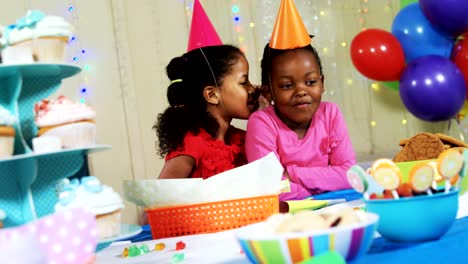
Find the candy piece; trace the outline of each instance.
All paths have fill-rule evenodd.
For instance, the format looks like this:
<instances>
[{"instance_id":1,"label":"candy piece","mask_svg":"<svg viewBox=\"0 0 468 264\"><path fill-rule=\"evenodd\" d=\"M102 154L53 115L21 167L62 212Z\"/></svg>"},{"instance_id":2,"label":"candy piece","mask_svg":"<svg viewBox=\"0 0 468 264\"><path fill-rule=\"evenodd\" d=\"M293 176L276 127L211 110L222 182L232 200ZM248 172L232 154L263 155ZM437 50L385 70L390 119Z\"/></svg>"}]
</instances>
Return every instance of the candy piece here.
<instances>
[{"instance_id":1,"label":"candy piece","mask_svg":"<svg viewBox=\"0 0 468 264\"><path fill-rule=\"evenodd\" d=\"M372 175L376 182L385 190L390 191L393 198L399 199L399 196L395 189L399 186L402 178L401 173L399 169L391 160L387 159L380 159L375 162L372 166ZM389 196L384 193L384 198L389 198Z\"/></svg>"},{"instance_id":2,"label":"candy piece","mask_svg":"<svg viewBox=\"0 0 468 264\"><path fill-rule=\"evenodd\" d=\"M383 159L375 161L372 167L372 175L378 184L386 190L394 190L398 187L400 183L402 178L400 170L396 166L391 160Z\"/></svg>"},{"instance_id":3,"label":"candy piece","mask_svg":"<svg viewBox=\"0 0 468 264\"><path fill-rule=\"evenodd\" d=\"M452 149L448 149L446 150L440 154L437 160L437 167L439 171L440 174L446 179L451 179L451 178L456 176L461 171L463 164L463 158L459 151Z\"/></svg>"},{"instance_id":4,"label":"candy piece","mask_svg":"<svg viewBox=\"0 0 468 264\"><path fill-rule=\"evenodd\" d=\"M149 253L149 249L147 245L145 244L141 245L139 248L140 252L140 256L141 255L148 253Z\"/></svg>"},{"instance_id":5,"label":"candy piece","mask_svg":"<svg viewBox=\"0 0 468 264\"><path fill-rule=\"evenodd\" d=\"M163 243L157 243L155 246L155 251L160 251L165 249L165 244Z\"/></svg>"},{"instance_id":6,"label":"candy piece","mask_svg":"<svg viewBox=\"0 0 468 264\"><path fill-rule=\"evenodd\" d=\"M133 245L128 248L128 257L135 257L140 255L140 251L138 247L135 245Z\"/></svg>"},{"instance_id":7,"label":"candy piece","mask_svg":"<svg viewBox=\"0 0 468 264\"><path fill-rule=\"evenodd\" d=\"M413 196L412 189L413 191L411 184L407 183L402 183L397 189L397 193L402 197L411 197Z\"/></svg>"},{"instance_id":8,"label":"candy piece","mask_svg":"<svg viewBox=\"0 0 468 264\"><path fill-rule=\"evenodd\" d=\"M384 190L383 195L383 199L392 199L396 198L394 194L394 191L388 190Z\"/></svg>"},{"instance_id":9,"label":"candy piece","mask_svg":"<svg viewBox=\"0 0 468 264\"><path fill-rule=\"evenodd\" d=\"M129 249L128 248L124 248L123 252L122 253L122 257L126 258L127 256L128 258L129 253Z\"/></svg>"},{"instance_id":10,"label":"candy piece","mask_svg":"<svg viewBox=\"0 0 468 264\"><path fill-rule=\"evenodd\" d=\"M429 190L434 180L434 172L433 168L430 164L426 163L421 163L412 167L409 173L409 182L413 190L417 192L424 192Z\"/></svg>"},{"instance_id":11,"label":"candy piece","mask_svg":"<svg viewBox=\"0 0 468 264\"><path fill-rule=\"evenodd\" d=\"M368 183L366 179L366 173L359 165L355 165L348 169L348 170L346 174L348 182L356 191L360 193L364 193L366 192L368 187Z\"/></svg>"},{"instance_id":12,"label":"candy piece","mask_svg":"<svg viewBox=\"0 0 468 264\"><path fill-rule=\"evenodd\" d=\"M373 175L374 171L382 165L385 164L392 166L396 166L394 162L392 160L388 159L379 159L375 161L374 161L372 165L369 170L370 170L369 174Z\"/></svg>"},{"instance_id":13,"label":"candy piece","mask_svg":"<svg viewBox=\"0 0 468 264\"><path fill-rule=\"evenodd\" d=\"M462 168L463 164L463 158L459 151L452 149L447 149L438 156L437 163L437 168L440 174L446 179L445 184L445 192L448 192L450 190L451 186L450 180L454 177L458 175Z\"/></svg>"},{"instance_id":14,"label":"candy piece","mask_svg":"<svg viewBox=\"0 0 468 264\"><path fill-rule=\"evenodd\" d=\"M179 263L183 261L185 257L186 256L182 253L177 253L179 254L174 254L171 259L171 263Z\"/></svg>"},{"instance_id":15,"label":"candy piece","mask_svg":"<svg viewBox=\"0 0 468 264\"><path fill-rule=\"evenodd\" d=\"M186 245L184 242L180 241L176 243L176 250L180 250L185 249Z\"/></svg>"},{"instance_id":16,"label":"candy piece","mask_svg":"<svg viewBox=\"0 0 468 264\"><path fill-rule=\"evenodd\" d=\"M460 189L463 178L467 176L468 174L468 150L465 149L462 154L463 161L463 165L462 169L459 174L460 178L456 185L456 189Z\"/></svg>"}]
</instances>

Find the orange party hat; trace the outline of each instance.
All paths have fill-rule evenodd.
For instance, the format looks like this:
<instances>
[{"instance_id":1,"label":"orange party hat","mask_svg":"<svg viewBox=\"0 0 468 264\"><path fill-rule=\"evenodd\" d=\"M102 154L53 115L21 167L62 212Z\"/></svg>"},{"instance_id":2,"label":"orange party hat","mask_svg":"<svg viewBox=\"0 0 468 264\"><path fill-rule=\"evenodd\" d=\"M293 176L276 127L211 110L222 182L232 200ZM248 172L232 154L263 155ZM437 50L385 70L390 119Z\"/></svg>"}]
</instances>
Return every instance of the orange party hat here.
<instances>
[{"instance_id":1,"label":"orange party hat","mask_svg":"<svg viewBox=\"0 0 468 264\"><path fill-rule=\"evenodd\" d=\"M297 10L294 4L293 0L281 0L281 4L279 10L274 27L269 46L274 49L279 49L281 50L299 48L304 47L311 44L311 39Z\"/></svg>"},{"instance_id":2,"label":"orange party hat","mask_svg":"<svg viewBox=\"0 0 468 264\"><path fill-rule=\"evenodd\" d=\"M202 47L218 45L222 45L222 42L215 29L210 21L201 4L199 0L194 0L194 3L192 19L187 52Z\"/></svg>"}]
</instances>

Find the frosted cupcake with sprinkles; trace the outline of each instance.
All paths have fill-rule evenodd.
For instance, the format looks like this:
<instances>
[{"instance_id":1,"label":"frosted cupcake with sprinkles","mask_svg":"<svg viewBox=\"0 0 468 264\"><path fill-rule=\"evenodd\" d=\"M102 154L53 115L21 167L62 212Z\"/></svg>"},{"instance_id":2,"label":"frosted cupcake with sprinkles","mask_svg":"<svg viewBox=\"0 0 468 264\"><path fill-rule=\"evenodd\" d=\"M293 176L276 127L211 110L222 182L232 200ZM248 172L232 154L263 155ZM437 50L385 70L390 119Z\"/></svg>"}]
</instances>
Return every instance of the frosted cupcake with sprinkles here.
<instances>
[{"instance_id":1,"label":"frosted cupcake with sprinkles","mask_svg":"<svg viewBox=\"0 0 468 264\"><path fill-rule=\"evenodd\" d=\"M3 34L2 41L4 48L2 51L3 63L8 64L33 62L52 63L61 63L65 62L65 54L67 45L72 32L72 25L62 17L58 16L50 16L38 10L31 10L23 17L17 19L16 23L5 27Z\"/></svg>"},{"instance_id":2,"label":"frosted cupcake with sprinkles","mask_svg":"<svg viewBox=\"0 0 468 264\"><path fill-rule=\"evenodd\" d=\"M35 123L39 130L37 136L42 137L51 136L60 138L64 148L71 148L91 146L96 144L96 127L95 122L96 112L92 107L85 104L73 101L64 96L60 96L54 100L43 100L35 105Z\"/></svg>"}]
</instances>

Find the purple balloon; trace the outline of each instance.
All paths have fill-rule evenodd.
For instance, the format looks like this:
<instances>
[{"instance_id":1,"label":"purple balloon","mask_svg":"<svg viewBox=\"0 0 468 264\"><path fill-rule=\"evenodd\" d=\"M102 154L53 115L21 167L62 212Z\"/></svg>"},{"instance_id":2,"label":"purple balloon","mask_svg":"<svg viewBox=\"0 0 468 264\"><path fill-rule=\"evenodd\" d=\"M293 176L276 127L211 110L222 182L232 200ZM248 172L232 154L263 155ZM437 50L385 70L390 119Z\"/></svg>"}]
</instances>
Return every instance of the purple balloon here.
<instances>
[{"instance_id":1,"label":"purple balloon","mask_svg":"<svg viewBox=\"0 0 468 264\"><path fill-rule=\"evenodd\" d=\"M419 0L419 4L424 14L431 23L436 27L445 32L450 34L455 37L459 36L468 30L468 17L467 13L468 7L468 0Z\"/></svg>"},{"instance_id":2,"label":"purple balloon","mask_svg":"<svg viewBox=\"0 0 468 264\"><path fill-rule=\"evenodd\" d=\"M433 122L448 120L456 115L460 110L464 104L466 93L464 78L458 67L450 60L441 56L435 55L430 55L418 58L409 63L404 70L400 79L400 96L407 109L415 116L423 120Z\"/></svg>"}]
</instances>

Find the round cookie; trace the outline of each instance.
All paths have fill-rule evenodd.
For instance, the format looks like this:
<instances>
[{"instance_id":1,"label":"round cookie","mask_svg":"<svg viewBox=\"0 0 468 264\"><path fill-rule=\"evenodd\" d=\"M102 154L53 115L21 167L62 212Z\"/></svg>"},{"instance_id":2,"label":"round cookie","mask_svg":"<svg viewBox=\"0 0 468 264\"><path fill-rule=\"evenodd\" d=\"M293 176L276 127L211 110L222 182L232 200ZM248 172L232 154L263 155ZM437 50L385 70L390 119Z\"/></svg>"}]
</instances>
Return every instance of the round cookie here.
<instances>
[{"instance_id":1,"label":"round cookie","mask_svg":"<svg viewBox=\"0 0 468 264\"><path fill-rule=\"evenodd\" d=\"M440 139L436 135L429 133L419 133L409 139L409 141L401 151L394 157L393 161L396 162L412 161L417 160L435 159L445 150L444 145Z\"/></svg>"},{"instance_id":2,"label":"round cookie","mask_svg":"<svg viewBox=\"0 0 468 264\"><path fill-rule=\"evenodd\" d=\"M468 148L468 144L464 143L464 142L452 137L448 136L444 134L438 133L434 134L445 144L448 144L457 147L463 147Z\"/></svg>"}]
</instances>

